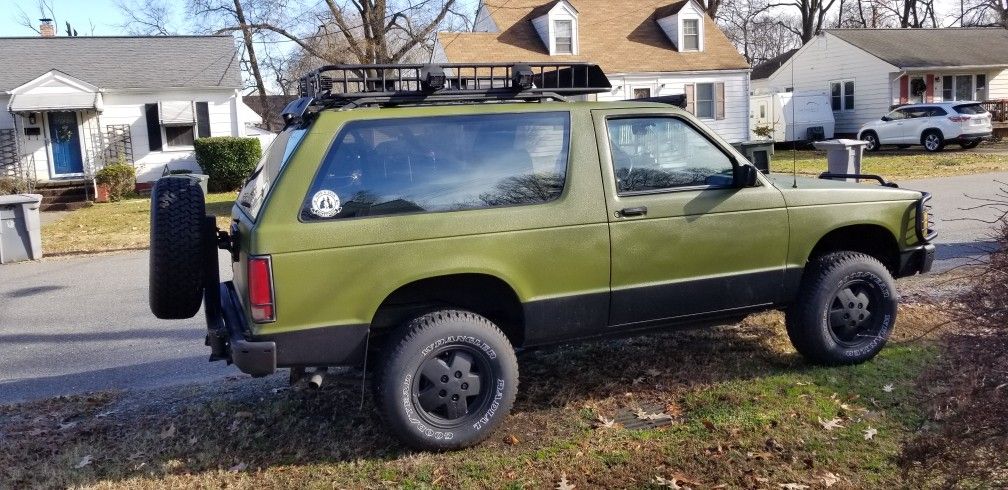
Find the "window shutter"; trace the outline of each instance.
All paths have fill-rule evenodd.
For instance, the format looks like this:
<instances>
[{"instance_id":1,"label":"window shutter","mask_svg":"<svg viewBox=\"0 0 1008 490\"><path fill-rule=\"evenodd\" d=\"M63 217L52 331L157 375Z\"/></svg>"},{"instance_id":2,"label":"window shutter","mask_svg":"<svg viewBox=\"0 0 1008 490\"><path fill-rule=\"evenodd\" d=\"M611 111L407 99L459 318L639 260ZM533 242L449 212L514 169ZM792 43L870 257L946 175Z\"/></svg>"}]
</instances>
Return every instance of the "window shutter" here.
<instances>
[{"instance_id":1,"label":"window shutter","mask_svg":"<svg viewBox=\"0 0 1008 490\"><path fill-rule=\"evenodd\" d=\"M694 84L687 84L684 86L686 99L685 104L685 110L691 114L696 114L695 107L695 101L696 97Z\"/></svg>"},{"instance_id":2,"label":"window shutter","mask_svg":"<svg viewBox=\"0 0 1008 490\"><path fill-rule=\"evenodd\" d=\"M715 84L715 120L721 120L725 119L725 86L723 82L719 82Z\"/></svg>"},{"instance_id":3,"label":"window shutter","mask_svg":"<svg viewBox=\"0 0 1008 490\"><path fill-rule=\"evenodd\" d=\"M150 151L162 151L162 141L161 137L158 104L144 104L148 139Z\"/></svg>"},{"instance_id":4,"label":"window shutter","mask_svg":"<svg viewBox=\"0 0 1008 490\"><path fill-rule=\"evenodd\" d=\"M197 132L196 137L201 138L210 137L210 126L209 117L208 102L195 102L196 110Z\"/></svg>"}]
</instances>

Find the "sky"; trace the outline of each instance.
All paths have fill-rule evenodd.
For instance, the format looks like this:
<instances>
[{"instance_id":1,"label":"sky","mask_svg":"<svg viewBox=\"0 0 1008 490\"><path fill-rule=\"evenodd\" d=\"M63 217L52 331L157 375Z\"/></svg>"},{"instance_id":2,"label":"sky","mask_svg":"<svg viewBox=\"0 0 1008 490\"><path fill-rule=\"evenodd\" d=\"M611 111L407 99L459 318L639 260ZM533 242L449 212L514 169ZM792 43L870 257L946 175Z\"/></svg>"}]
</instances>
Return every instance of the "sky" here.
<instances>
[{"instance_id":1,"label":"sky","mask_svg":"<svg viewBox=\"0 0 1008 490\"><path fill-rule=\"evenodd\" d=\"M64 28L65 22L69 21L73 27L81 35L92 35L92 26L94 35L112 35L121 34L122 30L116 26L123 22L114 0L52 0L61 32ZM0 36L35 36L35 32L17 23L18 7L22 8L29 16L33 23L38 23L39 14L36 0L0 0L0 32Z\"/></svg>"}]
</instances>

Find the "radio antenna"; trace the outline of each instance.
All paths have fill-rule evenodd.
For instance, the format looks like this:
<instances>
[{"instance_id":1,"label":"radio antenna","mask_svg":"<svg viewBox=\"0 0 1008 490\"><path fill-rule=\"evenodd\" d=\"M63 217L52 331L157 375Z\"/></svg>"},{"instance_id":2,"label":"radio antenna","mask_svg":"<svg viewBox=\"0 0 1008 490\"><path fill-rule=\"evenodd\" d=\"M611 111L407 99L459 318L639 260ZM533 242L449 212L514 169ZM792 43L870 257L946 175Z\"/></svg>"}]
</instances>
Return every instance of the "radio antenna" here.
<instances>
[{"instance_id":1,"label":"radio antenna","mask_svg":"<svg viewBox=\"0 0 1008 490\"><path fill-rule=\"evenodd\" d=\"M795 104L796 106L796 90L794 72L794 57L797 53L797 52L790 57L791 93L790 101L791 103L791 121L792 151L793 163L792 167L793 187L791 188L797 188L797 173L796 169L797 165L797 135L795 134L797 126Z\"/></svg>"}]
</instances>

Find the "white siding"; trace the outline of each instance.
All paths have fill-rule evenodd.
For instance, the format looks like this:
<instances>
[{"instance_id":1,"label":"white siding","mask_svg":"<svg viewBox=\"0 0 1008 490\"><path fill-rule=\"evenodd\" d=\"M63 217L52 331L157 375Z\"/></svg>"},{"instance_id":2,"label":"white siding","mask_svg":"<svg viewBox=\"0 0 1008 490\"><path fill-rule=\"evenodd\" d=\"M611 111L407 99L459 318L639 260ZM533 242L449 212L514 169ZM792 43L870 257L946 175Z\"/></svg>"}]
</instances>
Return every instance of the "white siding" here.
<instances>
[{"instance_id":1,"label":"white siding","mask_svg":"<svg viewBox=\"0 0 1008 490\"><path fill-rule=\"evenodd\" d=\"M10 101L10 96L2 94L0 94L0 129L10 129L14 127L13 122L11 115L7 110L8 105Z\"/></svg>"},{"instance_id":2,"label":"white siding","mask_svg":"<svg viewBox=\"0 0 1008 490\"><path fill-rule=\"evenodd\" d=\"M1003 71L990 73L988 77L988 97L990 100L1003 99L1008 99L1008 70L1001 70Z\"/></svg>"},{"instance_id":3,"label":"white siding","mask_svg":"<svg viewBox=\"0 0 1008 490\"><path fill-rule=\"evenodd\" d=\"M851 80L855 81L855 110L835 112L836 133L856 133L862 124L880 117L888 111L891 99L890 85L891 75L897 72L897 68L826 32L816 37L802 48L786 63L767 79L766 87L772 91L783 91L787 87L793 87L796 92L830 90L830 81Z\"/></svg>"},{"instance_id":4,"label":"white siding","mask_svg":"<svg viewBox=\"0 0 1008 490\"><path fill-rule=\"evenodd\" d=\"M721 120L703 119L702 121L716 133L729 142L743 141L748 139L749 127L748 108L749 100L748 71L733 72L634 74L618 74L610 76L610 81L614 89L611 93L598 94L597 101L632 99L634 88L650 88L653 96L660 96L684 94L686 84L723 82L725 86L725 118Z\"/></svg>"}]
</instances>

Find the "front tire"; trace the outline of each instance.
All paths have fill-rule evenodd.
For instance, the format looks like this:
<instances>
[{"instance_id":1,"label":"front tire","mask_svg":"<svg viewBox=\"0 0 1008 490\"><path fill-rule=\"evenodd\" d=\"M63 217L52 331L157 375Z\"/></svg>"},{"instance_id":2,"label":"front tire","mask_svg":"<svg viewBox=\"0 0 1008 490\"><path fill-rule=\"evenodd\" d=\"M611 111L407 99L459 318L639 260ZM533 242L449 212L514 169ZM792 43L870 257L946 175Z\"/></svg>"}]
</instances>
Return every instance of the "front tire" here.
<instances>
[{"instance_id":1,"label":"front tire","mask_svg":"<svg viewBox=\"0 0 1008 490\"><path fill-rule=\"evenodd\" d=\"M455 310L443 310L427 314L410 321L399 334L390 339L391 350L374 388L379 414L392 433L405 444L415 449L436 451L455 450L476 445L490 435L509 413L517 393L518 369L515 353L506 336L489 320L474 313Z\"/></svg>"},{"instance_id":2,"label":"front tire","mask_svg":"<svg viewBox=\"0 0 1008 490\"><path fill-rule=\"evenodd\" d=\"M881 145L880 141L876 133L870 131L863 134L861 138L863 141L868 142L864 149L870 152L878 151L880 149Z\"/></svg>"},{"instance_id":3,"label":"front tire","mask_svg":"<svg viewBox=\"0 0 1008 490\"><path fill-rule=\"evenodd\" d=\"M945 143L943 136L940 131L934 130L929 130L922 135L922 144L927 152L939 152L944 149Z\"/></svg>"},{"instance_id":4,"label":"front tire","mask_svg":"<svg viewBox=\"0 0 1008 490\"><path fill-rule=\"evenodd\" d=\"M794 305L786 312L786 325L789 338L798 352L812 362L825 365L844 365L861 363L871 359L883 348L894 326L897 313L898 297L891 274L877 259L862 253L844 251L826 254L811 261L804 274L800 290Z\"/></svg>"}]
</instances>

